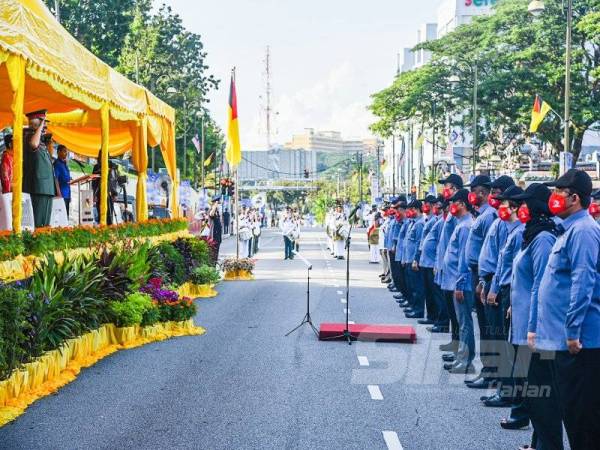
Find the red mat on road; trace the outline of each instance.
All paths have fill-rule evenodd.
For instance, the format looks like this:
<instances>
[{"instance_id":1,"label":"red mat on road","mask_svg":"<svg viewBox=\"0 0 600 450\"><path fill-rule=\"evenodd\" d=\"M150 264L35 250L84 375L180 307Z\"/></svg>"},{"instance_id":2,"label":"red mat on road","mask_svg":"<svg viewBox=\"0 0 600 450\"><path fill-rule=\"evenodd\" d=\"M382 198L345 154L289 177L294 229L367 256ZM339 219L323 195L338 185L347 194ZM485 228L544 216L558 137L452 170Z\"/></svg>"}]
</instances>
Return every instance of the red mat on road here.
<instances>
[{"instance_id":1,"label":"red mat on road","mask_svg":"<svg viewBox=\"0 0 600 450\"><path fill-rule=\"evenodd\" d=\"M416 342L416 330L411 326L389 325L355 324L350 324L348 329L353 340L368 341L414 343ZM338 340L344 340L343 334L345 327L345 323L323 323L320 325L319 336L319 340L330 340L337 337Z\"/></svg>"}]
</instances>

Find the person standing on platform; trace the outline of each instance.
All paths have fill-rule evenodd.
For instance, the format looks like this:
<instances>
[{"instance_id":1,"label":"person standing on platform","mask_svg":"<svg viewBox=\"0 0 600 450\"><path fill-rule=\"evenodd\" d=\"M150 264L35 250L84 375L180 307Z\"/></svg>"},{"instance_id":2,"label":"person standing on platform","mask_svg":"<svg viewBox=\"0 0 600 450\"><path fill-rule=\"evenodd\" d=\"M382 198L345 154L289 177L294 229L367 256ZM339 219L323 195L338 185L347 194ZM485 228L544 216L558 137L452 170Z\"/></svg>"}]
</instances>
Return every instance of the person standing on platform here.
<instances>
[{"instance_id":1,"label":"person standing on platform","mask_svg":"<svg viewBox=\"0 0 600 450\"><path fill-rule=\"evenodd\" d=\"M70 213L71 191L70 182L72 181L71 176L67 161L68 153L66 146L60 144L57 148L57 158L54 162L54 172L62 197L64 199L67 216L68 218Z\"/></svg>"},{"instance_id":2,"label":"person standing on platform","mask_svg":"<svg viewBox=\"0 0 600 450\"><path fill-rule=\"evenodd\" d=\"M434 281L442 288L443 273L446 268L444 263L444 259L448 243L458 220L451 214L446 214L443 225L441 230L437 248L434 269L435 276ZM440 350L454 352L458 350L459 335L458 322L454 305L454 290L442 290L451 327L451 342L439 346ZM458 174L451 174L445 179L439 180L439 183L443 185L443 190L442 195L445 201L449 202L450 199L458 190L463 188L463 180Z\"/></svg>"},{"instance_id":3,"label":"person standing on platform","mask_svg":"<svg viewBox=\"0 0 600 450\"><path fill-rule=\"evenodd\" d=\"M425 310L425 298L423 273L418 266L418 253L425 223L425 218L421 210L423 206L422 202L418 200L412 200L407 207L407 215L412 222L407 229L406 237L402 260L407 278L407 286L410 297L411 311L405 311L406 318L412 318L423 319Z\"/></svg>"},{"instance_id":4,"label":"person standing on platform","mask_svg":"<svg viewBox=\"0 0 600 450\"><path fill-rule=\"evenodd\" d=\"M441 299L436 297L442 293L441 291L437 292L434 284L433 265L435 261L435 250L439 236L439 225L432 236L429 236L437 223L441 213L441 203L436 196L428 195L424 200L422 209L424 216L424 225L421 239L415 260L413 264L413 269L418 268L422 273L426 308L427 314L425 319L418 320L418 324L429 325L435 325L439 314L438 304Z\"/></svg>"},{"instance_id":5,"label":"person standing on platform","mask_svg":"<svg viewBox=\"0 0 600 450\"><path fill-rule=\"evenodd\" d=\"M442 289L446 291L452 291L454 295L454 309L456 313L459 326L459 344L454 361L445 363L443 367L451 373L460 374L474 373L472 362L475 356L475 343L472 313L474 302L470 272L468 266L466 250L468 239L473 222L469 204L469 191L463 188L457 191L451 198L450 214L456 218L456 226L448 242L447 248L444 259L444 270L442 276Z\"/></svg>"},{"instance_id":6,"label":"person standing on platform","mask_svg":"<svg viewBox=\"0 0 600 450\"><path fill-rule=\"evenodd\" d=\"M218 260L220 248L222 242L223 230L221 219L220 210L220 203L221 197L219 195L212 197L212 204L208 215L210 222L211 237L215 244L215 255L216 260Z\"/></svg>"},{"instance_id":7,"label":"person standing on platform","mask_svg":"<svg viewBox=\"0 0 600 450\"><path fill-rule=\"evenodd\" d=\"M553 247L538 291L537 328L528 335L529 344L542 351L556 352L552 369L553 379L558 389L558 399L571 449L591 449L600 446L600 386L598 382L600 365L600 229L588 212L591 200L592 181L589 175L582 170L570 169L556 181L546 185L556 188L549 200L549 210L563 221L557 226L560 234ZM555 410L547 414L556 414Z\"/></svg>"},{"instance_id":8,"label":"person standing on platform","mask_svg":"<svg viewBox=\"0 0 600 450\"><path fill-rule=\"evenodd\" d=\"M5 150L2 154L2 158L0 162L0 193L8 193L12 192L13 168L13 138L12 134L5 134L4 137Z\"/></svg>"},{"instance_id":9,"label":"person standing on platform","mask_svg":"<svg viewBox=\"0 0 600 450\"><path fill-rule=\"evenodd\" d=\"M478 314L478 319L480 330L480 356L483 367L480 373L475 378L464 381L468 387L478 389L487 389L497 381L494 367L495 359L491 353L489 347L491 332L486 316L495 312L495 308L490 311L491 307L487 305L487 296L493 277L497 270L500 251L507 239L508 233L508 227L506 222L497 217L489 228L482 245L477 267L479 280L475 292L477 303L484 305L485 315ZM516 184L510 176L502 176L491 182L491 192L487 202L497 211L501 203L496 197L504 192L510 187Z\"/></svg>"},{"instance_id":10,"label":"person standing on platform","mask_svg":"<svg viewBox=\"0 0 600 450\"><path fill-rule=\"evenodd\" d=\"M551 191L545 186L538 183L532 183L523 194L511 195L510 200L517 202L524 202L517 212L520 221L525 223L521 248L514 258L510 285L511 309L510 341L515 350L512 374L514 381L516 397L511 412L511 417L500 424L505 428L513 429L527 426L531 417L537 448L563 449L561 416L558 405L556 389L553 385L551 373L552 367L551 357L549 353L532 352L528 345L528 333L537 329L539 289L558 231L548 206ZM544 389L545 395L527 395L530 386L535 389Z\"/></svg>"},{"instance_id":11,"label":"person standing on platform","mask_svg":"<svg viewBox=\"0 0 600 450\"><path fill-rule=\"evenodd\" d=\"M35 228L40 228L50 226L53 199L57 193L51 156L44 141L44 137L46 130L46 109L27 114L29 121L29 128L24 132L23 165L23 192L30 194L33 208Z\"/></svg>"}]
</instances>

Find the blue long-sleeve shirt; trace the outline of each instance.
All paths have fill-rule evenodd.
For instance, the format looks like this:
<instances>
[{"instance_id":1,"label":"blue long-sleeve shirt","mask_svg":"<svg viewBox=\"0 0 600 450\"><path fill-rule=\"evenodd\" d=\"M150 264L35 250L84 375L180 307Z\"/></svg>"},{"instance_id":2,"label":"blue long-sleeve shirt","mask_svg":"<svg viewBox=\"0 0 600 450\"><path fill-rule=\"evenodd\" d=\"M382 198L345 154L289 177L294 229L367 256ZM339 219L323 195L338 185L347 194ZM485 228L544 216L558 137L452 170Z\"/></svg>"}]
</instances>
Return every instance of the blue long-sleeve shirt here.
<instances>
[{"instance_id":1,"label":"blue long-sleeve shirt","mask_svg":"<svg viewBox=\"0 0 600 450\"><path fill-rule=\"evenodd\" d=\"M412 262L417 261L419 247L425 223L425 218L422 216L413 221L411 225L408 226L403 252L402 263L408 264L412 264Z\"/></svg>"},{"instance_id":2,"label":"blue long-sleeve shirt","mask_svg":"<svg viewBox=\"0 0 600 450\"><path fill-rule=\"evenodd\" d=\"M403 252L405 241L406 235L408 228L413 221L412 219L404 219L399 228L399 232L398 232L396 245L395 252L395 262L402 262Z\"/></svg>"},{"instance_id":3,"label":"blue long-sleeve shirt","mask_svg":"<svg viewBox=\"0 0 600 450\"><path fill-rule=\"evenodd\" d=\"M388 218L387 221L386 230L384 240L384 247L388 250L394 249L393 248L393 239L394 237L396 220L393 218Z\"/></svg>"},{"instance_id":4,"label":"blue long-sleeve shirt","mask_svg":"<svg viewBox=\"0 0 600 450\"><path fill-rule=\"evenodd\" d=\"M502 286L509 285L511 281L512 269L513 261L515 256L520 249L523 241L523 233L525 225L518 221L507 223L508 236L505 244L500 251L497 270L493 277L489 292L497 294Z\"/></svg>"},{"instance_id":5,"label":"blue long-sleeve shirt","mask_svg":"<svg viewBox=\"0 0 600 450\"><path fill-rule=\"evenodd\" d=\"M527 248L518 250L513 262L511 281L511 331L510 342L516 345L527 345L527 331L535 332L537 320L538 289L553 245L556 240L555 235L544 230L536 236Z\"/></svg>"},{"instance_id":6,"label":"blue long-sleeve shirt","mask_svg":"<svg viewBox=\"0 0 600 450\"><path fill-rule=\"evenodd\" d=\"M54 170L55 176L58 182L61 193L61 196L65 199L71 199L71 192L70 183L71 179L70 170L66 162L60 159L56 159L54 163Z\"/></svg>"},{"instance_id":7,"label":"blue long-sleeve shirt","mask_svg":"<svg viewBox=\"0 0 600 450\"><path fill-rule=\"evenodd\" d=\"M437 246L442 226L443 226L444 222L441 216L431 216L431 217L424 226L422 238L419 250L420 257L419 260L419 266L425 268L433 268L435 264L435 258Z\"/></svg>"},{"instance_id":8,"label":"blue long-sleeve shirt","mask_svg":"<svg viewBox=\"0 0 600 450\"><path fill-rule=\"evenodd\" d=\"M478 264L479 258L484 241L490 227L496 218L498 217L495 209L486 203L480 207L478 216L474 221L470 231L466 246L466 255L468 266L473 267Z\"/></svg>"},{"instance_id":9,"label":"blue long-sleeve shirt","mask_svg":"<svg viewBox=\"0 0 600 450\"><path fill-rule=\"evenodd\" d=\"M498 258L500 250L506 241L508 233L507 223L501 219L497 218L492 224L489 229L482 246L478 262L478 273L480 280L487 276L495 274L497 270Z\"/></svg>"},{"instance_id":10,"label":"blue long-sleeve shirt","mask_svg":"<svg viewBox=\"0 0 600 450\"><path fill-rule=\"evenodd\" d=\"M445 219L439 219L443 221L443 225L441 230L436 252L436 256L434 268L435 272L434 282L441 286L442 282L442 273L444 269L444 259L448 242L456 226L457 219L449 213Z\"/></svg>"},{"instance_id":11,"label":"blue long-sleeve shirt","mask_svg":"<svg viewBox=\"0 0 600 450\"><path fill-rule=\"evenodd\" d=\"M556 240L549 258L547 267L541 280L538 297L537 338L537 348L544 350L567 350L566 339L579 339L584 348L600 348L600 229L586 210L582 210L567 218L561 223L566 232Z\"/></svg>"},{"instance_id":12,"label":"blue long-sleeve shirt","mask_svg":"<svg viewBox=\"0 0 600 450\"><path fill-rule=\"evenodd\" d=\"M454 230L448 244L444 259L444 268L442 274L442 282L441 286L443 290L453 291L457 290L466 291L471 291L470 274L466 260L465 253L468 236L473 222L473 217L469 214L458 219ZM466 274L463 272L466 268Z\"/></svg>"}]
</instances>

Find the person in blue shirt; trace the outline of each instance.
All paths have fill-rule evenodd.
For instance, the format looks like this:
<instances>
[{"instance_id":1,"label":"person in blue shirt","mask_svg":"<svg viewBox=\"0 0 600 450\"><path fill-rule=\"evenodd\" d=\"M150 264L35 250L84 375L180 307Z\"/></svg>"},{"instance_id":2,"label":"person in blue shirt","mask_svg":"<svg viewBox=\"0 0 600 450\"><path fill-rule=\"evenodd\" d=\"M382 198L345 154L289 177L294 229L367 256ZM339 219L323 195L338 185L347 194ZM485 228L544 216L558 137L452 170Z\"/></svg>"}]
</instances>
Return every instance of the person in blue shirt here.
<instances>
[{"instance_id":1,"label":"person in blue shirt","mask_svg":"<svg viewBox=\"0 0 600 450\"><path fill-rule=\"evenodd\" d=\"M508 233L506 241L500 250L496 273L494 275L486 298L487 302L486 321L490 331L490 340L487 345L492 358L496 358L496 364L491 367L494 371L498 381L496 393L489 397L483 399L485 406L496 407L503 407L512 405L512 396L503 395L503 388L505 384L514 384L509 372L512 365L511 349L508 342L508 336L510 323L506 316L510 305L510 282L512 271L513 258L521 247L524 224L518 220L517 213L521 205L519 201L512 200L513 196L523 194L523 190L516 186L511 186L501 194L495 197L502 202L498 211L499 218L506 223Z\"/></svg>"},{"instance_id":2,"label":"person in blue shirt","mask_svg":"<svg viewBox=\"0 0 600 450\"><path fill-rule=\"evenodd\" d=\"M397 264L397 279L398 283L395 287L400 291L394 298L410 301L411 297L407 283L406 269L402 263L402 259L404 251L404 247L406 242L407 231L413 220L406 216L406 205L407 207L406 196L404 198L399 209L401 217L401 222L399 226L399 230L397 236L395 252L395 260Z\"/></svg>"},{"instance_id":3,"label":"person in blue shirt","mask_svg":"<svg viewBox=\"0 0 600 450\"><path fill-rule=\"evenodd\" d=\"M412 270L418 270L422 273L423 283L423 289L425 298L426 318L417 320L419 324L428 325L434 325L438 314L434 290L433 274L432 265L434 261L431 253L428 255L431 265L428 269L420 266L424 242L437 220L439 212L436 210L437 215L433 213L437 200L437 196L429 195L423 200L421 209L423 213L424 222L423 229L415 258L412 264ZM436 241L438 237L435 237Z\"/></svg>"},{"instance_id":4,"label":"person in blue shirt","mask_svg":"<svg viewBox=\"0 0 600 450\"><path fill-rule=\"evenodd\" d=\"M564 423L571 447L575 449L599 448L600 442L600 386L598 379L600 366L600 229L587 211L591 201L592 181L586 172L571 168L556 181L547 184L556 188L549 201L550 211L564 221L558 227L562 232L554 244L540 284L537 299L537 325L530 324L528 340L536 349L555 352L554 371Z\"/></svg>"},{"instance_id":5,"label":"person in blue shirt","mask_svg":"<svg viewBox=\"0 0 600 450\"><path fill-rule=\"evenodd\" d=\"M412 200L407 207L407 216L411 222L407 230L402 260L407 280L407 286L410 297L409 302L411 307L410 310L405 310L406 317L421 319L424 317L425 305L425 298L423 274L418 267L414 267L413 263L417 261L419 248L425 222L425 218L422 212L422 202L418 200Z\"/></svg>"},{"instance_id":6,"label":"person in blue shirt","mask_svg":"<svg viewBox=\"0 0 600 450\"><path fill-rule=\"evenodd\" d=\"M475 343L472 313L474 300L468 265L466 258L466 247L469 234L473 223L473 219L470 213L471 208L468 201L468 189L459 189L451 199L450 213L458 220L448 244L444 259L444 271L442 279L442 289L453 292L454 298L454 308L457 315L459 326L459 344L454 361L446 363L443 367L451 373L474 373L472 362L475 356Z\"/></svg>"},{"instance_id":7,"label":"person in blue shirt","mask_svg":"<svg viewBox=\"0 0 600 450\"><path fill-rule=\"evenodd\" d=\"M68 153L67 147L63 145L59 145L57 148L57 158L54 162L54 171L56 180L66 207L67 216L68 218L70 212L71 192L70 184L71 180L71 176L67 161Z\"/></svg>"},{"instance_id":8,"label":"person in blue shirt","mask_svg":"<svg viewBox=\"0 0 600 450\"><path fill-rule=\"evenodd\" d=\"M451 214L446 214L443 226L441 230L436 253L436 259L434 267L435 282L441 286L451 326L451 342L439 346L440 350L454 352L458 351L459 333L459 327L455 309L454 308L454 294L453 290L445 290L442 288L444 272L447 268L444 263L444 259L448 243L458 220ZM439 180L439 183L443 185L442 195L445 201L449 201L450 199L458 190L463 188L463 180L458 174L450 174L447 178Z\"/></svg>"},{"instance_id":9,"label":"person in blue shirt","mask_svg":"<svg viewBox=\"0 0 600 450\"><path fill-rule=\"evenodd\" d=\"M393 223L388 252L389 253L392 283L388 284L388 288L391 292L400 293L400 286L402 285L400 267L401 263L397 260L397 256L396 252L401 230L405 217L406 197L401 195L401 196L395 198L392 206L395 211L395 216L393 216Z\"/></svg>"},{"instance_id":10,"label":"person in blue shirt","mask_svg":"<svg viewBox=\"0 0 600 450\"><path fill-rule=\"evenodd\" d=\"M500 423L505 428L521 428L527 425L531 419L538 442L536 448L563 449L561 415L559 409L556 389L552 377L552 360L549 354L532 353L528 346L528 330L537 323L537 307L540 284L558 232L548 206L550 191L546 186L534 182L524 193L511 196L511 200L525 202L518 210L519 220L525 224L522 240L521 248L514 258L511 279L511 315L510 343L514 346L512 375L515 381L512 390L516 397L510 418Z\"/></svg>"},{"instance_id":11,"label":"person in blue shirt","mask_svg":"<svg viewBox=\"0 0 600 450\"><path fill-rule=\"evenodd\" d=\"M480 374L473 379L465 381L469 388L486 389L496 382L495 376L489 374L495 371L493 367L495 360L488 347L491 333L486 317L488 310L486 297L492 280L497 268L500 250L506 241L508 230L505 222L496 218L489 227L482 245L477 265L478 281L475 291L475 297L479 307L484 306L485 314L478 314L478 323L480 331L480 356L483 367ZM490 185L491 191L487 202L495 209L499 209L500 201L496 197L515 184L511 177L504 175L494 180Z\"/></svg>"}]
</instances>

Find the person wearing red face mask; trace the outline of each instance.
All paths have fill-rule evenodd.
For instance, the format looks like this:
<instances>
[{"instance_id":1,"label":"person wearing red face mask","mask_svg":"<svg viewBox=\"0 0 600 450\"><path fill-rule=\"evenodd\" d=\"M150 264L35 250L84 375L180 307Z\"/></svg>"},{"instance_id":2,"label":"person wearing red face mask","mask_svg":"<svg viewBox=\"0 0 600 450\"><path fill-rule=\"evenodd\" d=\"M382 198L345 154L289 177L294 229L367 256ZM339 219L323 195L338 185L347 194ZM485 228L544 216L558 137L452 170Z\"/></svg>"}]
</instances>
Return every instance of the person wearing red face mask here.
<instances>
[{"instance_id":1,"label":"person wearing red face mask","mask_svg":"<svg viewBox=\"0 0 600 450\"><path fill-rule=\"evenodd\" d=\"M537 327L529 337L529 344L542 351L554 352L553 373L558 390L558 398L571 448L576 449L597 448L600 441L600 386L597 381L600 364L600 229L588 212L591 201L592 180L586 172L571 168L556 181L546 185L556 187L548 202L550 211L563 220L559 226L560 235L554 244L538 290Z\"/></svg>"},{"instance_id":2,"label":"person wearing red face mask","mask_svg":"<svg viewBox=\"0 0 600 450\"><path fill-rule=\"evenodd\" d=\"M473 273L477 272L477 282L473 281L475 285L475 293L478 323L480 331L479 341L480 345L480 356L483 367L479 375L473 379L465 380L468 388L486 389L496 382L496 377L493 373L496 359L488 348L491 330L487 320L488 307L486 299L489 288L494 275L497 271L497 267L500 250L505 243L508 233L506 222L498 218L496 208L500 207L497 196L516 184L511 177L504 175L491 182L490 187L491 191L487 202L494 204L492 208L495 219L487 229L479 254L476 265L474 260L470 260L470 266Z\"/></svg>"},{"instance_id":3,"label":"person wearing red face mask","mask_svg":"<svg viewBox=\"0 0 600 450\"><path fill-rule=\"evenodd\" d=\"M418 267L414 267L413 263L417 261L418 255L418 251L425 223L425 219L421 211L423 204L418 200L412 200L407 207L407 211L410 221L407 229L403 252L402 263L404 268L409 296L408 301L410 309L405 310L406 317L420 319L424 317L425 301L425 296L423 282L423 274Z\"/></svg>"},{"instance_id":4,"label":"person wearing red face mask","mask_svg":"<svg viewBox=\"0 0 600 450\"><path fill-rule=\"evenodd\" d=\"M513 259L510 287L510 316L511 324L510 341L513 347L513 366L511 372L514 382L512 390L514 397L510 417L501 422L501 427L512 429L526 427L531 419L538 441L537 448L563 449L562 429L560 409L557 402L557 391L552 379L552 363L547 354L532 353L528 346L529 332L535 332L537 325L537 308L540 284L558 231L548 207L550 192L546 186L534 182L521 194L511 195L508 200L516 202L524 202L517 212L520 222L525 222L521 247ZM551 387L547 396L525 396L525 385L539 387Z\"/></svg>"},{"instance_id":5,"label":"person wearing red face mask","mask_svg":"<svg viewBox=\"0 0 600 450\"><path fill-rule=\"evenodd\" d=\"M457 222L456 218L451 214L447 214L444 220L443 226L441 230L436 252L436 256L434 268L434 280L438 285L442 286L443 273L446 268L444 263L444 259L448 243L452 235ZM439 346L440 350L453 352L457 351L459 336L458 322L455 309L454 310L453 290L442 290L451 327L451 342ZM448 201L458 190L463 188L463 180L458 174L452 174L438 182L444 186L443 195L444 201Z\"/></svg>"},{"instance_id":6,"label":"person wearing red face mask","mask_svg":"<svg viewBox=\"0 0 600 450\"><path fill-rule=\"evenodd\" d=\"M455 193L451 199L450 212L456 219L456 226L449 241L444 258L444 271L442 277L442 290L452 291L454 295L454 309L457 316L459 327L459 345L455 355L454 361L445 364L444 368L451 373L463 374L475 372L472 362L475 356L475 343L472 313L474 300L470 273L466 259L466 244L473 221L468 200L468 192L465 188Z\"/></svg>"},{"instance_id":7,"label":"person wearing red face mask","mask_svg":"<svg viewBox=\"0 0 600 450\"><path fill-rule=\"evenodd\" d=\"M403 294L403 282L401 268L401 247L403 239L402 230L404 226L405 218L406 197L404 195L400 195L392 200L392 206L396 213L393 221L393 225L391 231L388 253L389 255L392 281L388 286L389 290L397 294ZM398 245L400 245L400 256L398 253Z\"/></svg>"},{"instance_id":8,"label":"person wearing red face mask","mask_svg":"<svg viewBox=\"0 0 600 450\"><path fill-rule=\"evenodd\" d=\"M592 201L588 209L589 212L596 222L600 224L600 189L592 194Z\"/></svg>"}]
</instances>

